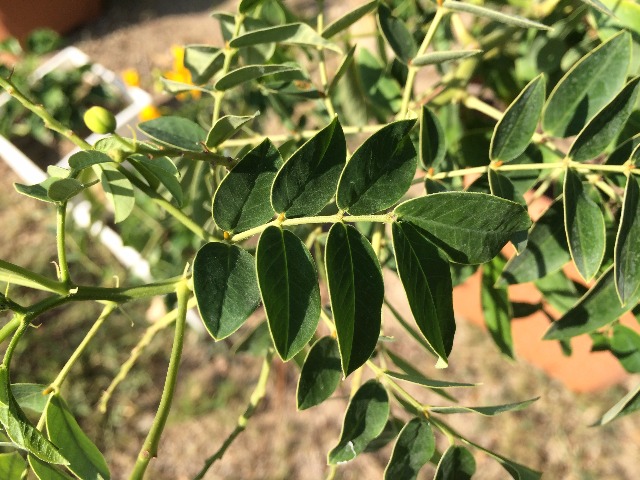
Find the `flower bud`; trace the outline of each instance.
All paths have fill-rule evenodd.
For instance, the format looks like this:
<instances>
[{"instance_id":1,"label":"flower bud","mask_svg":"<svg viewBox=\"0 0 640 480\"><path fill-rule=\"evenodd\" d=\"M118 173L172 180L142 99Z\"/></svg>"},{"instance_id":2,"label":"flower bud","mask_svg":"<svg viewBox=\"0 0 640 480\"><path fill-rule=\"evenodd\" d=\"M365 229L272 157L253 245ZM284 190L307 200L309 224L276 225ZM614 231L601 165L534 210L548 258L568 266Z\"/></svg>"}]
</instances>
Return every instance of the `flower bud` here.
<instances>
[{"instance_id":1,"label":"flower bud","mask_svg":"<svg viewBox=\"0 0 640 480\"><path fill-rule=\"evenodd\" d=\"M84 122L91 131L95 133L101 134L114 133L116 126L116 120L113 114L104 108L97 106L93 106L86 111L84 115Z\"/></svg>"}]
</instances>

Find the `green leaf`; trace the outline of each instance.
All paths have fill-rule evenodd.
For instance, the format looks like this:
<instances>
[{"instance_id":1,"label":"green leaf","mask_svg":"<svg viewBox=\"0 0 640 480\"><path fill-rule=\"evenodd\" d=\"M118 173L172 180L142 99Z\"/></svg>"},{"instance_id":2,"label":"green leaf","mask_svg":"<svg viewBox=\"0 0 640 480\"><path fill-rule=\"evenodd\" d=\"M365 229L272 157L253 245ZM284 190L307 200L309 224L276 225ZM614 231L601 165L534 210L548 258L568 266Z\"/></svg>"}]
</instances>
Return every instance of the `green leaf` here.
<instances>
[{"instance_id":1,"label":"green leaf","mask_svg":"<svg viewBox=\"0 0 640 480\"><path fill-rule=\"evenodd\" d=\"M545 334L543 338L547 340L563 340L594 331L612 322L634 307L640 299L640 291L636 291L635 295L629 298L626 306L621 306L615 285L614 267L612 266L604 273L579 301L576 305L557 321L553 323Z\"/></svg>"},{"instance_id":2,"label":"green leaf","mask_svg":"<svg viewBox=\"0 0 640 480\"><path fill-rule=\"evenodd\" d=\"M57 180L55 177L49 177L40 183L32 185L26 185L18 183L14 183L14 187L17 192L32 198L49 203L56 203L48 197L48 188L51 184Z\"/></svg>"},{"instance_id":3,"label":"green leaf","mask_svg":"<svg viewBox=\"0 0 640 480\"><path fill-rule=\"evenodd\" d=\"M129 158L129 162L146 178L153 188L153 184L160 184L165 187L176 201L177 205L181 208L184 198L183 191L178 177L179 173L176 167L169 157L157 157L150 159L143 155L136 155Z\"/></svg>"},{"instance_id":4,"label":"green leaf","mask_svg":"<svg viewBox=\"0 0 640 480\"><path fill-rule=\"evenodd\" d=\"M470 480L476 469L476 464L473 456L469 450L461 446L450 446L445 452L441 458L437 468L434 480Z\"/></svg>"},{"instance_id":5,"label":"green leaf","mask_svg":"<svg viewBox=\"0 0 640 480\"><path fill-rule=\"evenodd\" d=\"M403 21L395 17L387 6L382 2L378 7L378 22L383 35L389 45L399 59L405 63L409 63L416 55L418 49L411 33L408 29Z\"/></svg>"},{"instance_id":6,"label":"green leaf","mask_svg":"<svg viewBox=\"0 0 640 480\"><path fill-rule=\"evenodd\" d=\"M114 219L115 223L119 223L128 217L133 209L135 203L135 199L132 185L125 175L120 172L115 165L109 164L100 164L95 167L99 170L101 184L106 195L114 209Z\"/></svg>"},{"instance_id":7,"label":"green leaf","mask_svg":"<svg viewBox=\"0 0 640 480\"><path fill-rule=\"evenodd\" d=\"M29 464L31 468L39 480L72 480L72 477L55 467L38 459L38 458L30 454L28 457Z\"/></svg>"},{"instance_id":8,"label":"green leaf","mask_svg":"<svg viewBox=\"0 0 640 480\"><path fill-rule=\"evenodd\" d=\"M341 126L336 116L331 123L299 148L282 167L274 180L271 192L271 202L274 209L277 213L284 212L288 218L314 215L321 211L334 195L341 172L346 162L346 146L344 134Z\"/></svg>"},{"instance_id":9,"label":"green leaf","mask_svg":"<svg viewBox=\"0 0 640 480\"><path fill-rule=\"evenodd\" d=\"M365 363L374 351L380 334L381 312L384 295L384 287L381 269L374 251L367 239L354 227L337 222L331 228L327 237L325 259L327 280L332 310L337 332L342 367L345 377Z\"/></svg>"},{"instance_id":10,"label":"green leaf","mask_svg":"<svg viewBox=\"0 0 640 480\"><path fill-rule=\"evenodd\" d=\"M443 128L434 112L425 105L422 106L420 121L419 146L419 153L422 166L426 169L433 167L434 168L445 158L446 150L446 141Z\"/></svg>"},{"instance_id":11,"label":"green leaf","mask_svg":"<svg viewBox=\"0 0 640 480\"><path fill-rule=\"evenodd\" d=\"M55 178L54 181L49 184L47 190L47 196L52 200L56 202L64 202L72 198L88 187L81 182L73 178Z\"/></svg>"},{"instance_id":12,"label":"green leaf","mask_svg":"<svg viewBox=\"0 0 640 480\"><path fill-rule=\"evenodd\" d=\"M4 480L21 480L23 472L26 470L27 465L19 453L15 452L5 453L0 454L0 477Z\"/></svg>"},{"instance_id":13,"label":"green leaf","mask_svg":"<svg viewBox=\"0 0 640 480\"><path fill-rule=\"evenodd\" d=\"M198 91L209 95L213 95L213 89L209 86L198 86L191 83L180 82L172 80L162 77L160 81L164 90L169 93L176 94L187 92Z\"/></svg>"},{"instance_id":14,"label":"green leaf","mask_svg":"<svg viewBox=\"0 0 640 480\"><path fill-rule=\"evenodd\" d=\"M615 18L615 14L604 4L601 1L597 0L579 0L583 3L590 6L595 9L611 17Z\"/></svg>"},{"instance_id":15,"label":"green leaf","mask_svg":"<svg viewBox=\"0 0 640 480\"><path fill-rule=\"evenodd\" d=\"M575 305L581 296L573 282L561 270L548 275L535 281L535 285L544 296L544 300L562 315L564 314Z\"/></svg>"},{"instance_id":16,"label":"green leaf","mask_svg":"<svg viewBox=\"0 0 640 480\"><path fill-rule=\"evenodd\" d=\"M110 163L114 160L105 153L93 150L87 150L85 151L77 152L69 157L68 164L73 170L78 171L91 166L102 163Z\"/></svg>"},{"instance_id":17,"label":"green leaf","mask_svg":"<svg viewBox=\"0 0 640 480\"><path fill-rule=\"evenodd\" d=\"M356 150L343 170L337 187L336 203L339 208L354 215L371 214L384 210L393 205L404 195L411 185L417 166L417 155L409 134L416 120L401 120L385 126L373 134Z\"/></svg>"},{"instance_id":18,"label":"green leaf","mask_svg":"<svg viewBox=\"0 0 640 480\"><path fill-rule=\"evenodd\" d=\"M632 373L640 373L640 335L633 330L620 324L615 324L613 330L613 334L610 340L610 347L611 351L616 357L627 372Z\"/></svg>"},{"instance_id":19,"label":"green leaf","mask_svg":"<svg viewBox=\"0 0 640 480\"><path fill-rule=\"evenodd\" d=\"M511 326L511 322L513 315L512 307L508 295L506 288L496 288L494 285L505 265L505 261L500 256L496 256L492 261L482 265L481 300L485 324L491 335L494 342L498 347L502 353L511 358L515 358Z\"/></svg>"},{"instance_id":20,"label":"green leaf","mask_svg":"<svg viewBox=\"0 0 640 480\"><path fill-rule=\"evenodd\" d=\"M69 461L68 468L82 480L109 480L110 474L105 459L97 448L81 429L63 399L59 395L55 394L50 397L45 413L48 436L59 448L61 454Z\"/></svg>"},{"instance_id":21,"label":"green leaf","mask_svg":"<svg viewBox=\"0 0 640 480\"><path fill-rule=\"evenodd\" d=\"M337 341L331 337L327 336L318 340L311 348L302 367L297 387L297 410L304 410L320 404L331 396L338 386L342 377L339 349Z\"/></svg>"},{"instance_id":22,"label":"green leaf","mask_svg":"<svg viewBox=\"0 0 640 480\"><path fill-rule=\"evenodd\" d=\"M440 193L448 191L447 187L442 183L436 180L431 179L427 177L425 180L425 188L426 194Z\"/></svg>"},{"instance_id":23,"label":"green leaf","mask_svg":"<svg viewBox=\"0 0 640 480\"><path fill-rule=\"evenodd\" d=\"M205 141L207 148L211 149L215 148L223 142L231 137L245 124L253 119L261 113L258 110L254 115L246 116L241 116L227 115L220 118L217 121L210 130Z\"/></svg>"},{"instance_id":24,"label":"green leaf","mask_svg":"<svg viewBox=\"0 0 640 480\"><path fill-rule=\"evenodd\" d=\"M513 461L487 449L463 437L456 432L455 433L456 436L466 443L484 452L498 462L511 476L514 480L539 480L543 475L539 472L535 471Z\"/></svg>"},{"instance_id":25,"label":"green leaf","mask_svg":"<svg viewBox=\"0 0 640 480\"><path fill-rule=\"evenodd\" d=\"M191 75L191 79L194 84L200 85L207 82L222 68L224 61L224 53L222 49L207 45L187 45L184 49L184 57L183 61L184 65L189 71Z\"/></svg>"},{"instance_id":26,"label":"green leaf","mask_svg":"<svg viewBox=\"0 0 640 480\"><path fill-rule=\"evenodd\" d=\"M619 227L616 238L614 254L614 267L616 287L622 305L626 305L630 299L635 297L640 287L640 188L637 177L633 175L628 175Z\"/></svg>"},{"instance_id":27,"label":"green leaf","mask_svg":"<svg viewBox=\"0 0 640 480\"><path fill-rule=\"evenodd\" d=\"M435 437L429 422L419 418L414 418L408 422L400 432L384 474L384 480L415 480L420 470L431 458L435 451Z\"/></svg>"},{"instance_id":28,"label":"green leaf","mask_svg":"<svg viewBox=\"0 0 640 480\"><path fill-rule=\"evenodd\" d=\"M488 176L489 184L492 194L499 197L522 204L523 206L527 205L524 199L516 190L516 188L509 178L493 168L489 169Z\"/></svg>"},{"instance_id":29,"label":"green leaf","mask_svg":"<svg viewBox=\"0 0 640 480\"><path fill-rule=\"evenodd\" d=\"M472 413L476 413L485 416L491 416L510 411L518 411L526 408L540 398L538 397L532 399L514 403L498 405L477 407L453 406L438 407L434 406L430 408L430 412L445 414Z\"/></svg>"},{"instance_id":30,"label":"green leaf","mask_svg":"<svg viewBox=\"0 0 640 480\"><path fill-rule=\"evenodd\" d=\"M6 434L16 446L33 454L42 460L49 463L67 465L68 461L48 439L29 422L24 413L20 408L12 394L9 381L9 374L6 366L0 364L0 422L4 428Z\"/></svg>"},{"instance_id":31,"label":"green leaf","mask_svg":"<svg viewBox=\"0 0 640 480\"><path fill-rule=\"evenodd\" d=\"M194 290L200 315L207 330L215 340L220 340L234 333L258 307L260 298L252 256L245 250L235 245L230 245L218 242L212 242L203 246L196 255L193 266L193 276Z\"/></svg>"},{"instance_id":32,"label":"green leaf","mask_svg":"<svg viewBox=\"0 0 640 480\"><path fill-rule=\"evenodd\" d=\"M380 383L374 380L369 380L360 387L351 400L346 411L340 439L337 445L328 453L328 464L332 465L352 460L364 450L368 444L382 432L389 416L389 399L386 391Z\"/></svg>"},{"instance_id":33,"label":"green leaf","mask_svg":"<svg viewBox=\"0 0 640 480\"><path fill-rule=\"evenodd\" d=\"M52 177L61 178L68 178L72 171L68 169L57 165L48 165L46 170L48 175Z\"/></svg>"},{"instance_id":34,"label":"green leaf","mask_svg":"<svg viewBox=\"0 0 640 480\"><path fill-rule=\"evenodd\" d=\"M500 160L504 162L510 161L522 154L527 148L536 129L541 114L545 99L545 77L541 74L532 80L522 91L507 109L494 129L490 147L490 158L495 161Z\"/></svg>"},{"instance_id":35,"label":"green leaf","mask_svg":"<svg viewBox=\"0 0 640 480\"><path fill-rule=\"evenodd\" d=\"M174 116L165 116L143 122L138 125L139 129L153 140L163 145L186 151L199 152L203 150L202 145L206 138L206 131L196 123L188 119Z\"/></svg>"},{"instance_id":36,"label":"green leaf","mask_svg":"<svg viewBox=\"0 0 640 480\"><path fill-rule=\"evenodd\" d=\"M411 66L420 67L429 65L446 63L446 62L463 59L478 55L484 52L481 50L452 50L448 51L442 51L430 52L413 58L410 62Z\"/></svg>"},{"instance_id":37,"label":"green leaf","mask_svg":"<svg viewBox=\"0 0 640 480\"><path fill-rule=\"evenodd\" d=\"M640 77L636 77L627 84L622 91L593 118L582 130L571 146L568 156L575 161L581 162L595 158L602 153L621 131L635 106L640 88Z\"/></svg>"},{"instance_id":38,"label":"green leaf","mask_svg":"<svg viewBox=\"0 0 640 480\"><path fill-rule=\"evenodd\" d=\"M631 38L628 32L620 32L581 58L565 75L556 85L548 99L543 114L542 126L547 133L557 136L566 137L578 134L585 124L620 91L625 82L630 63L631 47Z\"/></svg>"},{"instance_id":39,"label":"green leaf","mask_svg":"<svg viewBox=\"0 0 640 480\"><path fill-rule=\"evenodd\" d=\"M614 420L634 412L640 410L640 385L626 395L599 419L594 425L604 425Z\"/></svg>"},{"instance_id":40,"label":"green leaf","mask_svg":"<svg viewBox=\"0 0 640 480\"><path fill-rule=\"evenodd\" d=\"M277 352L284 361L289 360L304 348L315 332L320 316L320 296L316 270L310 254L302 241L293 233L275 226L271 226L264 230L259 240L256 253L256 268L261 297L264 305L272 338Z\"/></svg>"},{"instance_id":41,"label":"green leaf","mask_svg":"<svg viewBox=\"0 0 640 480\"><path fill-rule=\"evenodd\" d=\"M215 89L219 91L224 91L235 87L244 83L264 77L284 72L298 71L300 69L295 66L287 64L283 64L281 65L250 65L239 68L230 72L219 79L215 84Z\"/></svg>"},{"instance_id":42,"label":"green leaf","mask_svg":"<svg viewBox=\"0 0 640 480\"><path fill-rule=\"evenodd\" d=\"M264 0L241 0L238 7L238 11L245 14L247 13L261 4L264 3Z\"/></svg>"},{"instance_id":43,"label":"green leaf","mask_svg":"<svg viewBox=\"0 0 640 480\"><path fill-rule=\"evenodd\" d=\"M22 409L28 409L37 413L42 413L44 410L49 396L44 394L47 385L25 383L11 384L11 389L15 400Z\"/></svg>"},{"instance_id":44,"label":"green leaf","mask_svg":"<svg viewBox=\"0 0 640 480\"><path fill-rule=\"evenodd\" d=\"M580 176L570 169L566 169L563 194L564 200L564 215L568 246L572 257L580 275L587 281L591 280L598 271L604 257L606 236L604 217L600 208L590 197L585 188L594 188L590 186L585 186Z\"/></svg>"},{"instance_id":45,"label":"green leaf","mask_svg":"<svg viewBox=\"0 0 640 480\"><path fill-rule=\"evenodd\" d=\"M551 30L551 27L519 16L507 14L494 10L476 5L462 2L460 1L446 0L442 5L444 8L455 11L469 13L473 15L488 18L495 21L524 28L533 28L543 30Z\"/></svg>"},{"instance_id":46,"label":"green leaf","mask_svg":"<svg viewBox=\"0 0 640 480\"><path fill-rule=\"evenodd\" d=\"M417 324L430 346L439 357L439 366L447 366L447 358L451 351L456 327L453 309L452 286L448 262L440 250L428 239L426 234L413 227L410 223L393 223L393 243L397 268L412 312Z\"/></svg>"},{"instance_id":47,"label":"green leaf","mask_svg":"<svg viewBox=\"0 0 640 480\"><path fill-rule=\"evenodd\" d=\"M430 388L431 389L438 389L460 387L474 387L480 384L453 382L430 379L416 372L408 373L401 373L389 371L386 371L385 374L394 378Z\"/></svg>"},{"instance_id":48,"label":"green leaf","mask_svg":"<svg viewBox=\"0 0 640 480\"><path fill-rule=\"evenodd\" d=\"M373 0L358 7L339 18L325 27L321 35L326 39L328 39L348 28L360 19L369 13L375 10L379 2L378 0Z\"/></svg>"},{"instance_id":49,"label":"green leaf","mask_svg":"<svg viewBox=\"0 0 640 480\"><path fill-rule=\"evenodd\" d=\"M221 182L216 191L213 200L213 218L215 222L222 230L232 233L238 233L262 225L270 220L275 213L269 201L266 201L270 193L271 187L276 174L283 164L282 158L279 152L269 139L265 139L262 143L247 153Z\"/></svg>"},{"instance_id":50,"label":"green leaf","mask_svg":"<svg viewBox=\"0 0 640 480\"><path fill-rule=\"evenodd\" d=\"M497 287L503 287L509 284L516 284L534 281L558 270L571 259L567 243L567 239L564 226L564 204L560 197L551 204L539 219L535 223L529 233L527 248L518 255L512 257L507 264L496 284Z\"/></svg>"},{"instance_id":51,"label":"green leaf","mask_svg":"<svg viewBox=\"0 0 640 480\"><path fill-rule=\"evenodd\" d=\"M510 239L525 237L531 222L525 209L519 204L489 194L465 192L442 192L410 200L399 205L394 211L400 221L409 223L421 229L423 235L447 254L450 259L456 263L473 264L485 263L493 258Z\"/></svg>"},{"instance_id":52,"label":"green leaf","mask_svg":"<svg viewBox=\"0 0 640 480\"><path fill-rule=\"evenodd\" d=\"M354 45L347 52L326 89L327 95L333 95L342 77L346 74L353 63L356 46Z\"/></svg>"},{"instance_id":53,"label":"green leaf","mask_svg":"<svg viewBox=\"0 0 640 480\"><path fill-rule=\"evenodd\" d=\"M229 45L233 48L239 48L268 43L274 43L288 45L298 45L323 48L333 50L339 53L342 53L341 49L336 45L317 33L313 28L306 24L302 23L292 23L283 25L273 26L261 29L249 31L231 40Z\"/></svg>"}]
</instances>

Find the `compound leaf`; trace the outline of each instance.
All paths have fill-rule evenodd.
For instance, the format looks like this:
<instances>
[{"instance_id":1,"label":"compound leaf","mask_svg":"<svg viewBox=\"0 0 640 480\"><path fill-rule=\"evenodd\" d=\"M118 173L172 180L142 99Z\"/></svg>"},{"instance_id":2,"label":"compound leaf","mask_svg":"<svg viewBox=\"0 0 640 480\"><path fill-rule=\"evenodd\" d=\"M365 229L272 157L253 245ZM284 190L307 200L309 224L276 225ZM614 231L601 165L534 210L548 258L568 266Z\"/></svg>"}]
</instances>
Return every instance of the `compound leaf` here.
<instances>
[{"instance_id":1,"label":"compound leaf","mask_svg":"<svg viewBox=\"0 0 640 480\"><path fill-rule=\"evenodd\" d=\"M578 174L569 169L565 173L565 178L563 195L564 199L564 215L568 246L572 257L580 275L587 281L591 280L598 271L604 257L606 237L604 218L599 206L593 201L585 190L585 186Z\"/></svg>"},{"instance_id":2,"label":"compound leaf","mask_svg":"<svg viewBox=\"0 0 640 480\"><path fill-rule=\"evenodd\" d=\"M304 410L319 404L331 396L339 384L342 376L339 347L337 341L333 338L328 336L320 339L312 346L305 360L301 370L297 388L297 409Z\"/></svg>"},{"instance_id":3,"label":"compound leaf","mask_svg":"<svg viewBox=\"0 0 640 480\"><path fill-rule=\"evenodd\" d=\"M525 209L517 203L487 194L467 192L442 192L410 200L399 205L394 211L399 221L407 222L419 228L424 236L446 253L451 260L457 263L470 264L484 263L492 259L509 240L525 238L531 222Z\"/></svg>"},{"instance_id":4,"label":"compound leaf","mask_svg":"<svg viewBox=\"0 0 640 480\"><path fill-rule=\"evenodd\" d=\"M274 180L271 192L271 200L274 210L278 213L284 212L288 218L293 217L315 215L325 206L334 195L341 172L346 162L346 144L341 125L336 117L331 123L298 149L281 168Z\"/></svg>"},{"instance_id":5,"label":"compound leaf","mask_svg":"<svg viewBox=\"0 0 640 480\"><path fill-rule=\"evenodd\" d=\"M197 301L199 312L205 326L214 339L220 340L234 333L258 307L260 298L252 256L245 250L235 245L230 245L218 242L212 242L203 246L196 255L193 266L193 273L194 291Z\"/></svg>"},{"instance_id":6,"label":"compound leaf","mask_svg":"<svg viewBox=\"0 0 640 480\"><path fill-rule=\"evenodd\" d=\"M545 106L542 123L543 129L552 135L566 137L578 134L583 127L603 106L607 104L622 87L625 82L631 59L631 35L626 32L620 32L581 58L564 76L556 85L549 97Z\"/></svg>"},{"instance_id":7,"label":"compound leaf","mask_svg":"<svg viewBox=\"0 0 640 480\"><path fill-rule=\"evenodd\" d=\"M421 112L420 122L419 145L419 153L422 166L426 169L433 167L434 168L444 159L446 152L446 141L443 128L438 119L431 109L423 105Z\"/></svg>"},{"instance_id":8,"label":"compound leaf","mask_svg":"<svg viewBox=\"0 0 640 480\"><path fill-rule=\"evenodd\" d=\"M545 85L544 76L541 74L532 80L509 106L496 126L493 133L490 146L490 158L495 161L500 160L504 162L510 161L522 154L528 146L535 131L541 114L545 99Z\"/></svg>"},{"instance_id":9,"label":"compound leaf","mask_svg":"<svg viewBox=\"0 0 640 480\"><path fill-rule=\"evenodd\" d=\"M384 480L391 480L401 479L405 480L415 480L420 470L431 458L435 451L435 437L429 422L419 418L414 418L404 426L400 432L384 474Z\"/></svg>"},{"instance_id":10,"label":"compound leaf","mask_svg":"<svg viewBox=\"0 0 640 480\"><path fill-rule=\"evenodd\" d=\"M337 222L331 228L327 237L325 258L328 287L337 334L343 373L347 376L366 362L374 351L380 332L381 312L384 295L384 287L381 269L374 251L367 239L356 228Z\"/></svg>"},{"instance_id":11,"label":"compound leaf","mask_svg":"<svg viewBox=\"0 0 640 480\"><path fill-rule=\"evenodd\" d=\"M640 88L640 77L636 77L628 83L618 95L600 111L596 115L582 130L573 143L568 154L574 161L580 162L592 159L601 154L620 132L634 109Z\"/></svg>"},{"instance_id":12,"label":"compound leaf","mask_svg":"<svg viewBox=\"0 0 640 480\"><path fill-rule=\"evenodd\" d=\"M163 145L187 151L198 152L202 152L202 144L206 138L206 131L196 123L186 118L174 116L165 116L143 122L138 125L139 129L153 140Z\"/></svg>"},{"instance_id":13,"label":"compound leaf","mask_svg":"<svg viewBox=\"0 0 640 480\"><path fill-rule=\"evenodd\" d=\"M564 208L562 199L556 199L534 224L530 231L527 246L524 251L510 259L496 283L496 286L501 287L511 284L525 283L530 281L534 281L558 270L571 259L568 247L564 224Z\"/></svg>"},{"instance_id":14,"label":"compound leaf","mask_svg":"<svg viewBox=\"0 0 640 480\"><path fill-rule=\"evenodd\" d=\"M104 458L98 449L82 430L75 419L62 398L55 393L50 398L45 411L48 436L59 448L61 454L70 462L67 466L73 473L84 480L110 480L110 473Z\"/></svg>"},{"instance_id":15,"label":"compound leaf","mask_svg":"<svg viewBox=\"0 0 640 480\"><path fill-rule=\"evenodd\" d=\"M398 273L407 296L408 301L417 324L430 346L439 358L439 366L446 366L448 356L451 351L456 327L453 309L452 292L453 288L449 268L449 263L440 250L428 239L426 234L408 223L400 222L393 224L393 243Z\"/></svg>"},{"instance_id":16,"label":"compound leaf","mask_svg":"<svg viewBox=\"0 0 640 480\"><path fill-rule=\"evenodd\" d=\"M633 175L628 175L619 227L616 238L614 254L614 266L616 289L622 304L626 305L630 299L634 297L640 288L640 188L637 177Z\"/></svg>"},{"instance_id":17,"label":"compound leaf","mask_svg":"<svg viewBox=\"0 0 640 480\"><path fill-rule=\"evenodd\" d=\"M269 139L265 139L262 143L247 153L221 182L216 191L213 200L213 219L218 226L225 231L232 233L238 233L266 223L274 216L274 211L268 199L273 181L279 168L284 164L279 152Z\"/></svg>"},{"instance_id":18,"label":"compound leaf","mask_svg":"<svg viewBox=\"0 0 640 480\"><path fill-rule=\"evenodd\" d=\"M473 456L469 450L461 446L451 446L445 451L438 464L434 480L470 480L476 469L476 464Z\"/></svg>"},{"instance_id":19,"label":"compound leaf","mask_svg":"<svg viewBox=\"0 0 640 480\"><path fill-rule=\"evenodd\" d=\"M271 334L276 350L283 360L289 360L304 348L315 332L320 316L320 295L316 270L310 254L302 241L293 233L275 226L269 226L260 236L256 252L256 268L261 297L264 305Z\"/></svg>"},{"instance_id":20,"label":"compound leaf","mask_svg":"<svg viewBox=\"0 0 640 480\"><path fill-rule=\"evenodd\" d=\"M416 120L401 120L385 126L371 136L356 150L343 170L338 184L336 202L338 207L354 215L372 214L392 206L404 195L411 185L417 166L417 155L409 134Z\"/></svg>"},{"instance_id":21,"label":"compound leaf","mask_svg":"<svg viewBox=\"0 0 640 480\"><path fill-rule=\"evenodd\" d=\"M346 411L340 439L337 445L328 453L328 463L333 465L338 463L352 460L364 450L368 444L382 432L389 416L389 399L386 391L382 385L375 380L369 380L360 387L350 401Z\"/></svg>"}]
</instances>

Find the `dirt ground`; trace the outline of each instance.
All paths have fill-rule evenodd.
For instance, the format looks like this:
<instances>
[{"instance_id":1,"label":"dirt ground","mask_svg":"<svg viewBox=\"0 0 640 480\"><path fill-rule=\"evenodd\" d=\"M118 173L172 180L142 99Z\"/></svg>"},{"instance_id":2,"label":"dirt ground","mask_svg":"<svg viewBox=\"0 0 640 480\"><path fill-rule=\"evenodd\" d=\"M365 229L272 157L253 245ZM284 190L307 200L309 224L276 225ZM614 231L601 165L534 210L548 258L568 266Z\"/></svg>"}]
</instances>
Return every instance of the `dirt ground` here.
<instances>
[{"instance_id":1,"label":"dirt ground","mask_svg":"<svg viewBox=\"0 0 640 480\"><path fill-rule=\"evenodd\" d=\"M636 415L597 430L588 426L629 389L637 378L617 388L594 394L575 394L527 364L506 362L483 331L460 321L450 368L445 372L434 370L432 361L406 338L400 340L404 352L422 371L434 377L480 382L483 386L454 392L463 406L513 402L537 396L541 399L526 410L491 418L459 414L446 419L475 442L526 465L546 472L544 478L576 480L637 479L640 471L640 415ZM237 417L244 409L260 367L259 360L248 356L230 357L226 345L212 345L211 340L190 330L186 339L185 356L174 408L161 443L158 458L151 463L149 478L156 480L192 479L206 457L213 453L233 428ZM314 480L326 477L326 454L338 439L349 386L331 400L306 412L295 412L296 367L276 363L265 402L244 432L209 473L207 479L289 479ZM115 71L136 67L147 87L152 87L151 72L171 68L170 46L179 44L220 42L216 25L209 15L212 10L228 10L236 2L212 2L205 0L142 0L134 2L109 1L103 18L70 36L70 42L85 51L96 61ZM0 257L25 266L42 265L53 252L38 248L54 231L54 217L48 207L25 201L13 192L11 184L17 180L5 166L0 164ZM150 367L151 376L127 399L117 396L125 422L107 426L110 440L106 453L114 478L125 478L152 420L163 381L161 373L168 355L170 334L155 346L157 364ZM337 479L380 479L390 452L389 446L376 455L364 455L338 469ZM473 478L493 480L510 477L488 456L476 452L479 473ZM348 8L348 2L338 2L328 1L331 17ZM426 402L444 402L441 398L417 393ZM434 469L428 465L419 478L432 478ZM385 316L386 325L393 323L389 314ZM30 254L40 250L38 258Z\"/></svg>"}]
</instances>

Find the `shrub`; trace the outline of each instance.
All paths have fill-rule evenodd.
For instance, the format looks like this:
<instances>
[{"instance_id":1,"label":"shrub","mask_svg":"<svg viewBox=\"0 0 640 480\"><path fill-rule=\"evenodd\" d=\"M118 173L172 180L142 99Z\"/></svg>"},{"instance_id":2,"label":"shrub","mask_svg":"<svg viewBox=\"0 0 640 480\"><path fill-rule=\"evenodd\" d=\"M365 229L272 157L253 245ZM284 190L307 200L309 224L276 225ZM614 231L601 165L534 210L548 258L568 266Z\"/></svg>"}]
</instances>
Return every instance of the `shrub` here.
<instances>
[{"instance_id":1,"label":"shrub","mask_svg":"<svg viewBox=\"0 0 640 480\"><path fill-rule=\"evenodd\" d=\"M442 2L370 1L325 26L322 0L316 18L306 23L279 1L242 0L235 14L215 13L226 43L222 47L191 45L184 50L184 66L191 76L164 80L165 87L173 93L195 92L214 101L211 119L166 115L139 124L144 139L111 134L90 146L14 86L11 77L0 78L0 85L51 127L84 149L70 158L68 169L53 168L48 179L37 185L16 185L17 191L50 204L57 214L58 278L50 278L0 260L0 277L10 284L47 292L43 300L24 306L18 298L2 296L2 308L14 314L0 331L0 340L8 343L0 370L0 423L9 442L27 454L28 465L17 452L0 457L19 478L28 467L40 478L72 474L80 478L109 478L107 462L78 425L61 395L62 383L106 318L119 306L131 301L173 295L176 307L148 333L175 325L175 335L163 393L155 419L130 477L142 478L158 447L176 385L188 309L197 307L206 329L216 342L234 334L261 304L266 318L251 335L269 335L262 371L249 405L228 440L206 461L198 479L223 455L263 399L272 362L293 360L301 366L297 393L298 409L312 408L327 399L347 377L353 386L342 432L327 459L332 468L386 442L395 441L384 478L414 478L427 462L436 465L435 479L468 478L477 470L470 448L481 450L499 462L514 479L540 478L540 473L486 449L447 425L445 414L469 412L490 415L521 409L533 401L479 407L436 406L422 402L402 386L408 381L433 392L466 384L429 378L386 336L381 314L385 298L383 268L400 277L414 320L395 318L439 368L447 367L456 329L451 289L481 267L483 308L489 333L504 356L514 357L511 323L513 312L506 286L533 281L545 300L531 308L561 312L544 336L570 350L570 338L589 334L596 349L611 351L628 371L640 371L640 336L617 320L640 301L640 238L637 101L640 77L630 76L640 65L638 12L632 2L594 1L518 2L499 8L449 0ZM118 224L131 216L137 192L158 208L148 214L173 219L162 227L173 257L162 266L167 278L145 285L110 287L76 284L67 263L65 221L70 201L99 181ZM29 326L40 315L69 302L104 302L104 312L40 399L41 385L11 384L15 346L28 341ZM635 389L598 421L606 423L640 408L640 391ZM378 24L369 43L349 31L355 22L375 16ZM545 195L551 205L533 225L527 211L528 203ZM436 450L435 434L444 434L451 444L444 452ZM584 283L561 270L571 261ZM36 410L41 420L33 426L22 409ZM517 253L507 261L500 252L510 242ZM118 379L124 377L139 354L139 348ZM362 383L363 369L375 377ZM327 288L329 302L325 302L319 285ZM615 17L611 8L628 9ZM422 71L431 72L429 86Z\"/></svg>"}]
</instances>

